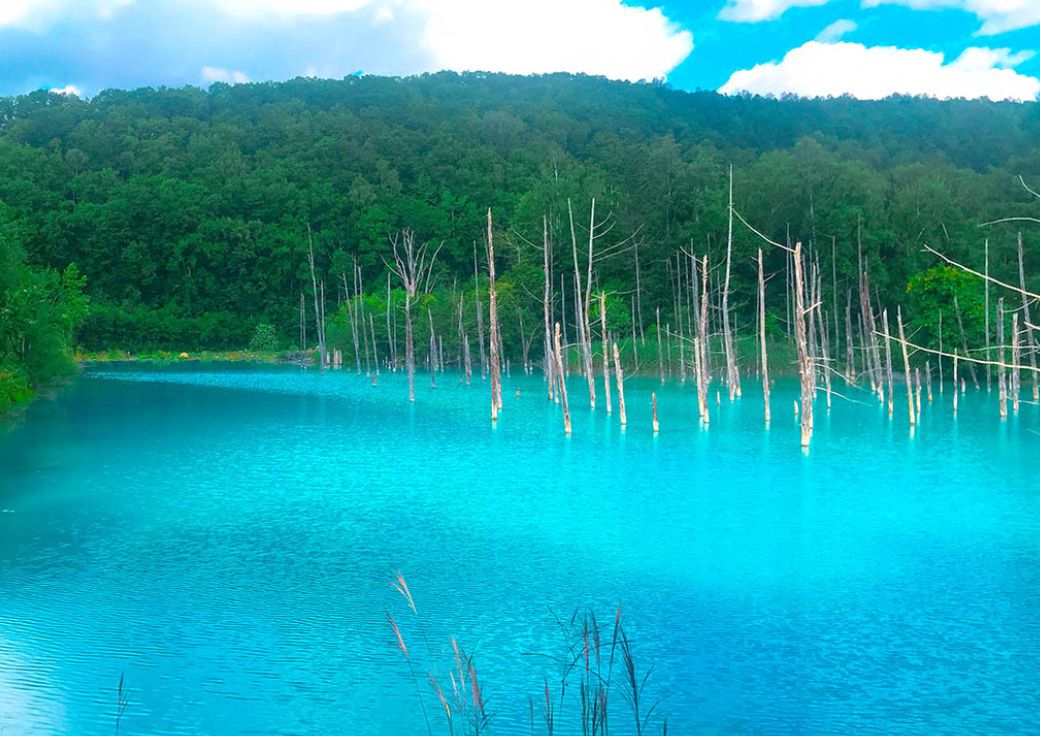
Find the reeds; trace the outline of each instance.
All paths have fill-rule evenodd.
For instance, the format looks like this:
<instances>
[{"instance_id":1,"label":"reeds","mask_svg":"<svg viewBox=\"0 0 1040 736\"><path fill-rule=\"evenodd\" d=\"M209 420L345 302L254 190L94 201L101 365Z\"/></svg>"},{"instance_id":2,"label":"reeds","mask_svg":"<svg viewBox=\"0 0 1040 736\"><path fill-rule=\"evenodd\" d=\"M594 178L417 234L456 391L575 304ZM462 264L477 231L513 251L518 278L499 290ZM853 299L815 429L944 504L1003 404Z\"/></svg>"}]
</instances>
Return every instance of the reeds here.
<instances>
[{"instance_id":1,"label":"reeds","mask_svg":"<svg viewBox=\"0 0 1040 736\"><path fill-rule=\"evenodd\" d=\"M610 719L624 714L611 706L619 689L636 736L647 734L655 718L659 701L647 706L647 687L651 671L638 668L632 640L623 623L622 608L618 605L609 628L602 625L593 610L575 610L567 621L553 614L563 636L564 648L560 655L528 653L549 659L559 667L556 677L544 676L541 694L527 699L531 734L535 733L539 709L543 733L553 736L561 729L584 736L608 736ZM451 688L442 687L435 673L438 657L423 633L426 649L425 656L419 656L407 645L404 633L392 614L386 613L396 645L407 663L429 734L433 732L417 670L424 662L426 680L442 711L449 736L477 736L487 731L491 720L475 663L451 636L447 679ZM390 584L404 598L418 626L423 630L417 607L403 575L397 573ZM667 722L662 720L663 733L667 734Z\"/></svg>"}]
</instances>

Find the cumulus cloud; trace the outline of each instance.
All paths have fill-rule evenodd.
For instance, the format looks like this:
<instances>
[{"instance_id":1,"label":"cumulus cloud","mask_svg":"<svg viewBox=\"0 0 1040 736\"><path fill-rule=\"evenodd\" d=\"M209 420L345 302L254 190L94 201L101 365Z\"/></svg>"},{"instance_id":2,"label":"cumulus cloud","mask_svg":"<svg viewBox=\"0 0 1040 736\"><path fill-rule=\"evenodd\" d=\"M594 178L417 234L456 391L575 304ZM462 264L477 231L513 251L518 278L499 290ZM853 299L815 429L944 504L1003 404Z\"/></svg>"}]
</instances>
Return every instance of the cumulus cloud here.
<instances>
[{"instance_id":1,"label":"cumulus cloud","mask_svg":"<svg viewBox=\"0 0 1040 736\"><path fill-rule=\"evenodd\" d=\"M968 48L956 59L947 63L943 54L920 49L905 49L893 47L871 47L849 42L825 43L812 41L788 52L781 61L763 64L734 73L720 91L726 94L745 92L765 95L790 93L808 97L827 97L848 94L861 99L879 99L895 94L919 95L940 98L989 98L995 100L1035 100L1040 92L1040 79L1021 74L1013 68L1032 56L1032 51L1015 54L1008 49Z\"/></svg>"},{"instance_id":2,"label":"cumulus cloud","mask_svg":"<svg viewBox=\"0 0 1040 736\"><path fill-rule=\"evenodd\" d=\"M728 0L718 16L723 19L738 22L756 22L777 19L789 9L796 7L813 7L827 4L831 0Z\"/></svg>"},{"instance_id":3,"label":"cumulus cloud","mask_svg":"<svg viewBox=\"0 0 1040 736\"><path fill-rule=\"evenodd\" d=\"M856 30L859 26L854 22L847 19L840 19L830 24L819 33L815 40L824 43L832 43L838 41L846 35Z\"/></svg>"},{"instance_id":4,"label":"cumulus cloud","mask_svg":"<svg viewBox=\"0 0 1040 736\"><path fill-rule=\"evenodd\" d=\"M520 3L494 3L483 0L415 0L414 7L425 16L422 42L433 58L435 67L457 70L483 70L513 73L581 72L619 79L640 80L664 77L690 53L693 47L693 35L668 19L659 8L647 9L626 5L619 0L530 0Z\"/></svg>"},{"instance_id":5,"label":"cumulus cloud","mask_svg":"<svg viewBox=\"0 0 1040 736\"><path fill-rule=\"evenodd\" d=\"M88 94L106 86L130 87L153 84L187 84L287 79L303 72L332 78L357 73L404 75L443 70L524 73L573 72L630 80L664 78L693 51L693 34L669 18L659 7L640 7L625 0L0 0L0 91L9 93L64 83L72 75Z\"/></svg>"},{"instance_id":6,"label":"cumulus cloud","mask_svg":"<svg viewBox=\"0 0 1040 736\"><path fill-rule=\"evenodd\" d=\"M219 82L231 84L237 84L246 83L250 81L247 75L240 71L236 70L231 70L218 67L206 66L201 69L200 76L203 81L208 84Z\"/></svg>"},{"instance_id":7,"label":"cumulus cloud","mask_svg":"<svg viewBox=\"0 0 1040 736\"><path fill-rule=\"evenodd\" d=\"M897 4L920 10L955 8L975 14L983 23L979 31L979 35L991 35L1033 26L1040 25L1040 2L1036 0L863 0L863 6L870 7L886 4Z\"/></svg>"}]
</instances>

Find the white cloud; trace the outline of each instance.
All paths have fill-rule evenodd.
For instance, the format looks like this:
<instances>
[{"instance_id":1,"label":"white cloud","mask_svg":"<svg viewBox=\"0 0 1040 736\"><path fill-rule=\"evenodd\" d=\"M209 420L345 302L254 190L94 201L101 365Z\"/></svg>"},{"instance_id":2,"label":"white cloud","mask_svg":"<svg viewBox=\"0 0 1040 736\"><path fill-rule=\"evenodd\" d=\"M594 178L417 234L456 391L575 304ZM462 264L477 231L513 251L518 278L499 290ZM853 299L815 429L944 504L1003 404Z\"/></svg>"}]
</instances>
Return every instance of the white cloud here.
<instances>
[{"instance_id":1,"label":"white cloud","mask_svg":"<svg viewBox=\"0 0 1040 736\"><path fill-rule=\"evenodd\" d=\"M832 43L838 41L846 35L858 29L858 25L854 22L847 19L841 19L832 23L822 30L817 36L815 40L824 43Z\"/></svg>"},{"instance_id":2,"label":"white cloud","mask_svg":"<svg viewBox=\"0 0 1040 736\"><path fill-rule=\"evenodd\" d=\"M0 0L0 28L7 26L37 30L45 29L61 18L74 19L94 17L109 18L118 10L133 4L135 0Z\"/></svg>"},{"instance_id":3,"label":"white cloud","mask_svg":"<svg viewBox=\"0 0 1040 736\"><path fill-rule=\"evenodd\" d=\"M1013 54L1007 49L968 48L954 61L946 63L943 54L920 49L904 49L892 47L871 47L849 42L827 43L812 41L788 52L780 62L772 62L735 72L720 90L726 94L745 92L764 95L790 93L808 97L827 97L848 94L861 99L879 99L895 94L919 95L940 98L989 98L995 100L1035 100L1040 92L1040 79L1018 73L1013 67L1031 56L1031 52Z\"/></svg>"},{"instance_id":4,"label":"white cloud","mask_svg":"<svg viewBox=\"0 0 1040 736\"><path fill-rule=\"evenodd\" d=\"M777 19L789 9L796 7L813 7L827 4L831 0L729 0L719 13L719 17L725 20L740 22L756 22Z\"/></svg>"},{"instance_id":5,"label":"white cloud","mask_svg":"<svg viewBox=\"0 0 1040 736\"><path fill-rule=\"evenodd\" d=\"M1040 24L1040 1L1036 0L863 0L864 7L872 7L884 4L897 4L920 10L951 8L964 10L977 16L984 23L979 31L979 35L991 35L1032 26Z\"/></svg>"},{"instance_id":6,"label":"white cloud","mask_svg":"<svg viewBox=\"0 0 1040 736\"><path fill-rule=\"evenodd\" d=\"M214 83L219 82L231 84L237 84L246 83L250 81L247 75L240 71L236 70L230 70L218 67L206 66L201 69L200 75L202 80L207 83Z\"/></svg>"},{"instance_id":7,"label":"white cloud","mask_svg":"<svg viewBox=\"0 0 1040 736\"><path fill-rule=\"evenodd\" d=\"M418 43L427 54L428 66L413 71L450 70L519 73L579 72L629 80L662 78L691 53L693 46L693 35L668 19L659 8L645 8L628 5L621 0L387 0L212 0L223 13L245 17L334 15L370 9L373 28L400 22L419 29Z\"/></svg>"},{"instance_id":8,"label":"white cloud","mask_svg":"<svg viewBox=\"0 0 1040 736\"><path fill-rule=\"evenodd\" d=\"M51 93L71 96L82 97L82 91L77 86L70 84L59 88L52 88L49 90Z\"/></svg>"},{"instance_id":9,"label":"white cloud","mask_svg":"<svg viewBox=\"0 0 1040 736\"><path fill-rule=\"evenodd\" d=\"M668 19L659 8L647 9L626 5L620 0L530 0L514 3L479 0L417 0L412 4L425 14L426 20L422 41L432 56L435 67L457 70L480 70L524 74L563 71L603 75L614 79L643 80L663 77L688 56L693 47L693 35Z\"/></svg>"}]
</instances>

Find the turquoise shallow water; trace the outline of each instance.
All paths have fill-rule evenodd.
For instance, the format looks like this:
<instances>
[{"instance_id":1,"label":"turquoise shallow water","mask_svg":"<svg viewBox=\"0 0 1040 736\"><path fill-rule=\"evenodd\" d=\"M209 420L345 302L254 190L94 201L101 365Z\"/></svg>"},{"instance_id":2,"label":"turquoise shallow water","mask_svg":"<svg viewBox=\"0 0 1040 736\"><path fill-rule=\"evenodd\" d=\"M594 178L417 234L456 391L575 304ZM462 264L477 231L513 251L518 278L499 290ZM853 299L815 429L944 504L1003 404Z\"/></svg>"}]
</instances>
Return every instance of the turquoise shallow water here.
<instances>
[{"instance_id":1,"label":"turquoise shallow water","mask_svg":"<svg viewBox=\"0 0 1040 736\"><path fill-rule=\"evenodd\" d=\"M1040 708L1040 417L1036 405L1001 423L986 392L964 396L959 417L949 415L949 391L927 407L913 439L899 410L892 421L863 393L819 412L813 451L803 456L791 411L794 383L775 389L773 427L763 431L759 386L747 381L743 399L731 406L724 398L708 432L696 429L694 390L641 379L628 382L629 427L587 409L580 380L571 382L574 434L566 439L537 377L507 379L505 408L497 429L488 425L486 388L441 375L435 391L421 375L417 403L409 406L403 375L382 375L378 388L350 372L320 374L291 367L195 365L158 369L112 366L89 370L54 402L38 402L0 441L0 734L114 734L116 687L122 672L130 689L121 734L425 734L413 685L384 615L399 617L414 652L422 641L389 577L404 571L437 654L455 637L475 655L496 734L529 734L528 703L556 667L534 653L559 653L561 636L551 613L591 605L607 620L621 601L640 666L654 665L647 689L674 733L861 734L1036 734ZM662 430L650 434L649 391L658 389ZM628 733L620 709L612 732ZM574 719L556 733L577 733Z\"/></svg>"}]
</instances>

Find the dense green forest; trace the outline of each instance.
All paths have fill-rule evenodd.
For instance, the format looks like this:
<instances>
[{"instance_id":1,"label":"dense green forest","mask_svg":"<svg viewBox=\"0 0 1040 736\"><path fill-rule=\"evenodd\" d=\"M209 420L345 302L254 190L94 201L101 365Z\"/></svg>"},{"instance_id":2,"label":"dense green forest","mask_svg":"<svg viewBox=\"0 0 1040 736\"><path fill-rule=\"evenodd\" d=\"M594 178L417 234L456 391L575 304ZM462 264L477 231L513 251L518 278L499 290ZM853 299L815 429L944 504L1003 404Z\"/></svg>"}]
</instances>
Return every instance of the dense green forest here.
<instances>
[{"instance_id":1,"label":"dense green forest","mask_svg":"<svg viewBox=\"0 0 1040 736\"><path fill-rule=\"evenodd\" d=\"M573 286L567 202L572 202L579 242L586 240L591 200L611 231L596 245L595 286L610 293L610 322L623 332L675 319L676 255L682 248L721 264L726 248L728 168L734 166L734 210L775 241L803 241L819 260L825 305L841 309L855 286L860 252L880 305L903 304L921 333L956 290L974 343L984 318L977 284L940 269L924 243L981 269L983 240L989 237L992 273L1017 281L1016 232L1011 226L978 227L995 218L1036 213L1035 200L1017 180L1040 182L1040 113L1036 105L901 98L874 102L733 97L563 74L534 77L444 73L404 79L372 77L174 89L106 90L90 100L42 92L0 100L0 223L7 262L24 252L31 268L5 264L4 361L16 352L19 331L10 315L18 289L75 292L78 276L55 276L74 262L84 277L92 308L76 332L75 344L85 350L185 350L246 348L260 323L266 343L299 347L301 303L314 336L311 279L307 262L309 228L320 278L325 279L330 341L344 341L343 289L355 290L355 258L371 314L384 314L391 235L405 228L440 248L424 309L452 335L453 294L473 293L474 258L483 263L487 207L494 209L503 340L507 354L519 357L521 317L530 337L541 328L542 218L548 216L559 310L573 321L566 295ZM757 237L739 222L734 232L731 305L738 330L755 322ZM786 329L785 252L767 246L770 328ZM1026 232L1027 271L1040 275L1040 264ZM426 320L416 319L417 345L423 345ZM379 318L372 329L385 340L387 323ZM641 288L635 294L637 253Z\"/></svg>"},{"instance_id":2,"label":"dense green forest","mask_svg":"<svg viewBox=\"0 0 1040 736\"><path fill-rule=\"evenodd\" d=\"M20 245L10 235L18 230L11 222L8 211L0 203L0 414L29 398L38 390L70 374L73 369L71 354L73 330L87 312L87 300L83 293L83 281L74 265L70 264L61 272L51 269L26 265Z\"/></svg>"}]
</instances>

